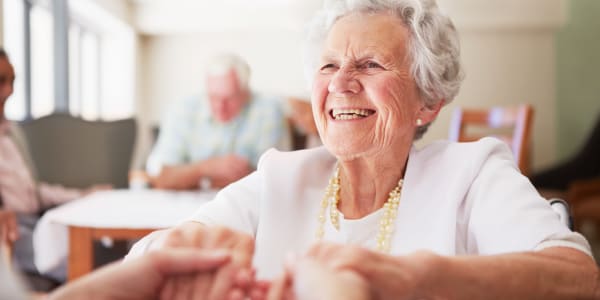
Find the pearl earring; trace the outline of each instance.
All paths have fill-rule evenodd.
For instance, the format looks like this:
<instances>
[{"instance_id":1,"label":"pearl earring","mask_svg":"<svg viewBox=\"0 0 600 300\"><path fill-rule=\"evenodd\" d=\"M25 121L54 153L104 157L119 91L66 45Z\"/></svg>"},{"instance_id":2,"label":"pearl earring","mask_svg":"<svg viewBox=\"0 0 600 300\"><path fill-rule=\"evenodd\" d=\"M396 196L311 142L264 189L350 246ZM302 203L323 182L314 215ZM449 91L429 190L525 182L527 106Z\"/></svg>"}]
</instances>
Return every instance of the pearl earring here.
<instances>
[{"instance_id":1,"label":"pearl earring","mask_svg":"<svg viewBox=\"0 0 600 300\"><path fill-rule=\"evenodd\" d=\"M422 126L423 124L422 120L419 118L416 120L416 125L418 126Z\"/></svg>"}]
</instances>

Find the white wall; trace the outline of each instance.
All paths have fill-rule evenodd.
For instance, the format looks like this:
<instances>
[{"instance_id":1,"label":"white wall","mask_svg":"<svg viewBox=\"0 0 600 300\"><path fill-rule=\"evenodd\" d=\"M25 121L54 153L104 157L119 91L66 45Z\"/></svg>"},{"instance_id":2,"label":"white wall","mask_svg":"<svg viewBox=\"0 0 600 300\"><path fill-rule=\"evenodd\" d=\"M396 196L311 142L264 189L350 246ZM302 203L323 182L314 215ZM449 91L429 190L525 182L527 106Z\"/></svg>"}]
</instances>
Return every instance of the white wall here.
<instances>
[{"instance_id":1,"label":"white wall","mask_svg":"<svg viewBox=\"0 0 600 300\"><path fill-rule=\"evenodd\" d=\"M207 59L220 51L232 52L240 55L248 61L252 69L250 84L255 90L271 94L286 96L294 95L307 97L308 89L303 78L300 48L300 37L297 33L273 32L265 32L217 34L180 34L176 35L145 38L143 43L143 49L145 56L142 68L144 72L143 82L146 83L142 92L145 101L149 106L146 112L150 114L152 121L158 121L161 113L170 103L191 95L200 93L204 90L203 71Z\"/></svg>"},{"instance_id":2,"label":"white wall","mask_svg":"<svg viewBox=\"0 0 600 300\"><path fill-rule=\"evenodd\" d=\"M536 169L553 163L556 155L556 140L555 81L556 75L554 33L545 31L519 32L508 31L491 33L485 32L465 32L461 37L463 56L463 61L467 76L459 94L453 102L442 110L441 114L431 128L429 133L425 135L423 142L428 142L432 140L447 137L448 129L452 112L456 106L473 107L488 107L494 105L516 104L525 102L534 105L533 144L533 164Z\"/></svg>"},{"instance_id":3,"label":"white wall","mask_svg":"<svg viewBox=\"0 0 600 300\"><path fill-rule=\"evenodd\" d=\"M443 0L439 3L453 16L461 35L464 62L467 78L456 101L443 110L439 118L425 137L423 142L447 137L447 130L452 109L455 105L468 106L486 106L530 102L535 108L533 159L535 169L552 163L556 155L555 104L555 32L564 22L565 8L562 0L490 0L483 3L473 0ZM187 29L170 34L150 35L143 38L140 94L144 120L149 124L160 120L161 114L171 102L202 91L202 71L204 60L211 54L221 50L236 52L246 58L254 69L252 85L256 90L283 95L308 96L302 72L301 55L302 33L292 28L266 30L262 27L254 29L250 26L246 31L237 30L213 33ZM149 23L147 10L144 15L144 22Z\"/></svg>"}]
</instances>

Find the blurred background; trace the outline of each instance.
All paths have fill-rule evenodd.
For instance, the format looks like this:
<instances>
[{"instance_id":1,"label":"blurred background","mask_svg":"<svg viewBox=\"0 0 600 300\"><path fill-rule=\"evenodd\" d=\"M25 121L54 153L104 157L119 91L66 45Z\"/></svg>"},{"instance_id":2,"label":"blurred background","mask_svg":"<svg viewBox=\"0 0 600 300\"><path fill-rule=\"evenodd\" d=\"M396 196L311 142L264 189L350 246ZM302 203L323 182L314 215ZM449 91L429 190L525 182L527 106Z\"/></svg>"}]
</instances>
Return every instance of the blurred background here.
<instances>
[{"instance_id":1,"label":"blurred background","mask_svg":"<svg viewBox=\"0 0 600 300\"><path fill-rule=\"evenodd\" d=\"M7 116L14 120L37 118L55 112L65 112L91 120L111 120L135 117L138 125L137 138L132 168L141 168L153 142L151 132L170 103L203 91L202 75L206 57L222 51L238 53L248 61L252 68L251 86L256 90L286 97L309 98L309 93L302 67L302 48L304 24L321 4L321 0L233 0L211 1L188 0L0 0L0 42L8 51L16 70L15 92L7 106ZM534 171L551 165L569 156L583 143L600 109L599 59L600 47L600 0L440 0L439 4L453 19L461 34L463 57L467 77L459 96L450 106L487 106L529 103L535 108L532 163ZM452 109L446 108L422 143L447 137Z\"/></svg>"},{"instance_id":2,"label":"blurred background","mask_svg":"<svg viewBox=\"0 0 600 300\"><path fill-rule=\"evenodd\" d=\"M116 190L83 197L80 205L65 205L50 209L36 226L38 255L35 263L42 274L64 267L68 258L69 280L83 275L99 264L122 257L130 244L116 244L118 254L92 262L101 255L91 250L90 241L102 240L104 247L112 248L113 240L138 238L155 229L173 226L198 208L198 202L212 200L212 191L197 190L177 194L149 188L149 177L142 171L165 113L174 103L193 95L205 95L204 76L209 57L222 52L236 53L251 64L251 90L278 97L286 111L295 149L311 144L305 134L315 133L309 106L310 91L303 69L303 51L305 24L325 0L0 0L0 44L8 52L16 74L14 90L5 107L5 117L22 125L37 174L36 180L82 188L98 183L110 183ZM451 138L453 111L458 108L508 107L529 104L534 112L530 132L522 142L525 146L527 175L547 198L559 197L571 203L576 226L591 240L596 257L600 261L600 86L600 0L438 0L438 4L453 20L460 34L466 79L457 98L444 109L419 145L424 145L434 140ZM304 141L296 146L297 128L304 136ZM35 289L47 291L61 282L52 285ZM45 270L40 270L40 262L46 262ZM96 236L89 233L100 228Z\"/></svg>"}]
</instances>

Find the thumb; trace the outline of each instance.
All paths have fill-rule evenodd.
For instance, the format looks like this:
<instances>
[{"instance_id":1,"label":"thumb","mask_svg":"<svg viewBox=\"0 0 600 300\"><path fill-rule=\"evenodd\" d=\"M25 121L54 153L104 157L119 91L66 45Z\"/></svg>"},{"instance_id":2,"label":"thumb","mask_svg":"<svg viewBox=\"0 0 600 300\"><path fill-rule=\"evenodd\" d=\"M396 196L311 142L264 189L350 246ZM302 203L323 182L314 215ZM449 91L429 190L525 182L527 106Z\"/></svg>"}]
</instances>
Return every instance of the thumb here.
<instances>
[{"instance_id":1,"label":"thumb","mask_svg":"<svg viewBox=\"0 0 600 300\"><path fill-rule=\"evenodd\" d=\"M159 271L165 275L175 275L196 272L211 271L227 263L231 258L231 253L221 250L215 250L211 251L207 250L189 249L168 249L170 250L157 251L150 254Z\"/></svg>"}]
</instances>

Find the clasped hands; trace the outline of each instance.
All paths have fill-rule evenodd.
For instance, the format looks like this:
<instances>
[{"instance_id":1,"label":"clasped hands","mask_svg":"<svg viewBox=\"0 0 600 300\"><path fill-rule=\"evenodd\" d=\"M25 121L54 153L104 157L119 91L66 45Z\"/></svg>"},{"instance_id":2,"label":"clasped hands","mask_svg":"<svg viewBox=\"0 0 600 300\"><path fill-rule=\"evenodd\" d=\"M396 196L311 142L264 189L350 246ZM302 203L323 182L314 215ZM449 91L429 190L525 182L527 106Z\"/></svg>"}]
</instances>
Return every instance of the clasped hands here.
<instances>
[{"instance_id":1,"label":"clasped hands","mask_svg":"<svg viewBox=\"0 0 600 300\"><path fill-rule=\"evenodd\" d=\"M333 258L339 257L338 246L329 244L320 244L314 247L302 258L287 260L284 275L271 282L255 280L251 265L254 252L254 241L251 236L222 227L209 227L199 223L187 222L177 227L167 230L154 241L151 248L165 250L170 249L193 248L204 251L226 252L231 257L226 263L211 271L172 276L167 279L159 293L161 299L300 299L370 299L370 289L364 277L358 272L350 268L348 262ZM358 255L350 254L347 258L352 259Z\"/></svg>"}]
</instances>

